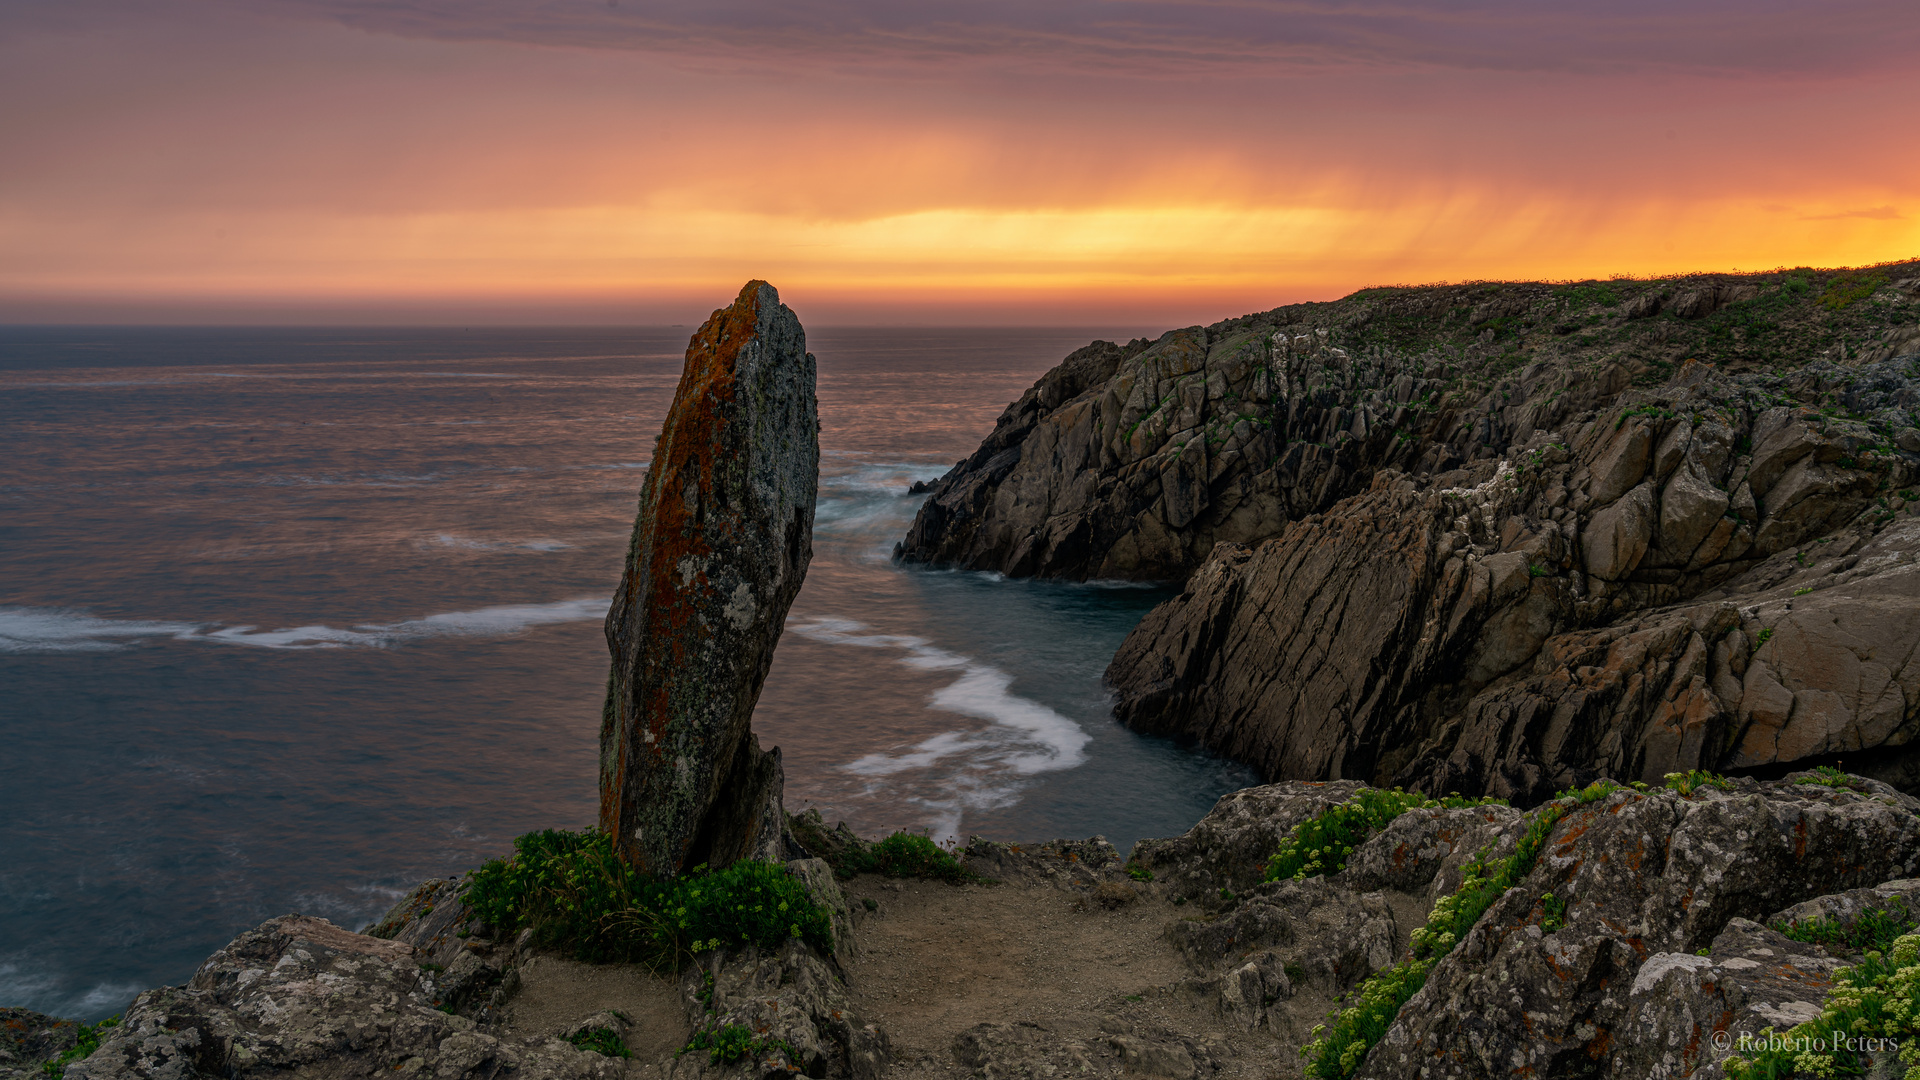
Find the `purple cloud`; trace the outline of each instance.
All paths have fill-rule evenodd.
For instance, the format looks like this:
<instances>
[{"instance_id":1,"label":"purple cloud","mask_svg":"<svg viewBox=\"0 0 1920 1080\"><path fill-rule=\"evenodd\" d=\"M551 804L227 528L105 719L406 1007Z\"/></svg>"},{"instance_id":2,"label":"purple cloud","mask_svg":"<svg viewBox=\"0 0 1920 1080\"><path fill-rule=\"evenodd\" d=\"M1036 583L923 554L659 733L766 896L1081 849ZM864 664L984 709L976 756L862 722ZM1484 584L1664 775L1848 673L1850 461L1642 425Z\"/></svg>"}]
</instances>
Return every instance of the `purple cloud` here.
<instances>
[{"instance_id":1,"label":"purple cloud","mask_svg":"<svg viewBox=\"0 0 1920 1080\"><path fill-rule=\"evenodd\" d=\"M1907 68L1920 50L1920 21L1904 0L1848 0L1819 6L1773 0L1683 0L1572 4L1551 0L1483 0L1447 3L1276 0L412 0L273 0L283 10L383 33L451 40L488 40L653 52L695 58L868 67L988 61L1025 67L1204 75L1224 68L1285 71L1337 67L1428 67L1523 71L1660 72L1775 77L1826 77Z\"/></svg>"}]
</instances>

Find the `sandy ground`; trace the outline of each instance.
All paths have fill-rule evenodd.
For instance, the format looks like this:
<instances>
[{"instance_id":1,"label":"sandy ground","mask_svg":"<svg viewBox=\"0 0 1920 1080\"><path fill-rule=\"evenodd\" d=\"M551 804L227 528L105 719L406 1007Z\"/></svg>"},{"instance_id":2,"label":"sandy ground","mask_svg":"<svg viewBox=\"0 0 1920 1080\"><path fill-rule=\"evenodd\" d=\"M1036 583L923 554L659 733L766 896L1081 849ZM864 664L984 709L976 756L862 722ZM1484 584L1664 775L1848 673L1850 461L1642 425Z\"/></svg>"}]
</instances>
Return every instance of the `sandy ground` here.
<instances>
[{"instance_id":1,"label":"sandy ground","mask_svg":"<svg viewBox=\"0 0 1920 1080\"><path fill-rule=\"evenodd\" d=\"M1252 1032L1231 1023L1192 985L1197 975L1162 935L1168 924L1197 914L1143 891L1135 902L1113 909L1053 887L953 885L863 877L843 884L855 914L856 951L845 972L859 1014L887 1031L893 1046L889 1078L952 1078L977 1071L955 1058L955 1040L982 1023L1016 1025L1013 1037L1030 1045L1012 1053L1035 1077L1140 1074L1124 1064L1121 1042L1131 1039L1174 1045L1194 1039L1205 1058L1200 1077L1298 1077L1298 1048L1332 1003L1307 991L1277 1009L1273 1021ZM673 982L628 965L589 965L547 954L521 967L521 986L503 1022L509 1035L549 1035L601 1010L614 1009L630 1018L631 1076L655 1076L691 1035Z\"/></svg>"},{"instance_id":2,"label":"sandy ground","mask_svg":"<svg viewBox=\"0 0 1920 1080\"><path fill-rule=\"evenodd\" d=\"M676 981L655 976L642 967L631 965L594 965L550 955L539 955L520 966L521 988L512 999L503 1027L510 1036L552 1035L600 1011L613 1010L627 1016L633 1025L625 1040L634 1057L630 1075L656 1076L659 1063L687 1043L692 1034L679 1000Z\"/></svg>"},{"instance_id":3,"label":"sandy ground","mask_svg":"<svg viewBox=\"0 0 1920 1080\"><path fill-rule=\"evenodd\" d=\"M1123 1070L1112 1037L1126 1034L1153 1040L1182 1036L1213 1044L1218 1077L1297 1076L1297 1048L1304 1038L1230 1028L1219 1013L1186 988L1195 974L1161 934L1167 924L1195 913L1150 896L1113 911L1053 887L962 886L863 877L843 885L853 905L861 951L848 966L849 987L862 1014L888 1032L895 1050L890 1077L955 1076L973 1071L955 1061L954 1038L979 1023L1037 1024L1036 1044L1083 1044L1094 1074L1113 1075ZM1286 1027L1303 1035L1330 1005L1304 996L1294 1000ZM877 911L865 913L864 899L875 900Z\"/></svg>"}]
</instances>

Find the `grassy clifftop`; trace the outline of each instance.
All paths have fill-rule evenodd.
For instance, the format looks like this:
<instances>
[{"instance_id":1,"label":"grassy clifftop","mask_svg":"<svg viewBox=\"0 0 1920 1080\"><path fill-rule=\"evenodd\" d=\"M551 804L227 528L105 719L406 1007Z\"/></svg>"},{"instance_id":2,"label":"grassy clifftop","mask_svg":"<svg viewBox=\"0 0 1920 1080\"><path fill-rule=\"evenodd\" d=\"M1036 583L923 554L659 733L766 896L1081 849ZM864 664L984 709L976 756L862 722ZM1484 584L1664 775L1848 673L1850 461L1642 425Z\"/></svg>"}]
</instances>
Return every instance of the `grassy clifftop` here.
<instances>
[{"instance_id":1,"label":"grassy clifftop","mask_svg":"<svg viewBox=\"0 0 1920 1080\"><path fill-rule=\"evenodd\" d=\"M1301 323L1337 329L1346 347L1405 353L1434 351L1482 361L1476 373L1493 379L1554 352L1570 358L1625 362L1643 385L1660 382L1688 358L1713 363L1730 372L1783 369L1822 358L1850 366L1920 349L1920 260L1851 269L1794 268L1754 274L1700 274L1644 280L1626 278L1563 283L1477 282L1454 285L1368 288L1334 302L1297 304L1232 320L1220 328Z\"/></svg>"}]
</instances>

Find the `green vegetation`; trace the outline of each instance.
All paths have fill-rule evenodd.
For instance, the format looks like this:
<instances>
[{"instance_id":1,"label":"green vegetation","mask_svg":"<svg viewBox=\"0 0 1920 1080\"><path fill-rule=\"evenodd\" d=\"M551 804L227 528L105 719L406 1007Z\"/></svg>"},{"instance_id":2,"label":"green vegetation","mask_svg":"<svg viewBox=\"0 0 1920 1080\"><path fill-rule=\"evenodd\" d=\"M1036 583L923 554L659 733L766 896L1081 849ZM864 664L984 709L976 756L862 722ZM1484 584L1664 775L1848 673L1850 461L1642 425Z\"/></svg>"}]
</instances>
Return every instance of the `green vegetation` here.
<instances>
[{"instance_id":1,"label":"green vegetation","mask_svg":"<svg viewBox=\"0 0 1920 1080\"><path fill-rule=\"evenodd\" d=\"M1302 879L1339 872L1354 848L1408 810L1445 806L1449 808L1505 802L1494 798L1470 799L1454 796L1435 801L1417 793L1362 788L1349 799L1297 824L1269 859L1264 880Z\"/></svg>"},{"instance_id":2,"label":"green vegetation","mask_svg":"<svg viewBox=\"0 0 1920 1080\"><path fill-rule=\"evenodd\" d=\"M633 1056L616 1031L609 1028L601 1027L582 1030L566 1040L576 1047L608 1057L629 1058Z\"/></svg>"},{"instance_id":3,"label":"green vegetation","mask_svg":"<svg viewBox=\"0 0 1920 1080\"><path fill-rule=\"evenodd\" d=\"M1814 775L1800 777L1794 783L1802 785L1817 785L1858 790L1860 786L1858 780L1838 767L1822 765L1811 770Z\"/></svg>"},{"instance_id":4,"label":"green vegetation","mask_svg":"<svg viewBox=\"0 0 1920 1080\"><path fill-rule=\"evenodd\" d=\"M1401 1006L1422 987L1434 964L1450 952L1494 902L1530 874L1554 828L1574 807L1609 797L1621 787L1604 780L1563 796L1535 811L1512 856L1489 863L1483 857L1463 868L1464 878L1459 890L1437 902L1425 926L1412 934L1412 957L1363 980L1349 998L1355 1003L1333 1015L1333 1026L1319 1025L1314 1030L1315 1040L1302 1049L1306 1076L1323 1080L1345 1080L1354 1074L1370 1048L1383 1037Z\"/></svg>"},{"instance_id":5,"label":"green vegetation","mask_svg":"<svg viewBox=\"0 0 1920 1080\"><path fill-rule=\"evenodd\" d=\"M1770 640L1774 633L1773 628L1762 628L1757 635L1756 640L1756 647L1765 644Z\"/></svg>"},{"instance_id":6,"label":"green vegetation","mask_svg":"<svg viewBox=\"0 0 1920 1080\"><path fill-rule=\"evenodd\" d=\"M73 1062L85 1059L97 1050L109 1030L119 1025L122 1019L116 1015L94 1024L80 1024L78 1028L76 1044L41 1066L43 1074L56 1080L64 1075L66 1067Z\"/></svg>"},{"instance_id":7,"label":"green vegetation","mask_svg":"<svg viewBox=\"0 0 1920 1080\"><path fill-rule=\"evenodd\" d=\"M677 970L691 955L719 948L753 945L771 949L792 936L829 951L833 944L829 914L814 903L804 884L776 864L742 860L714 872L698 867L693 873L661 883L637 872L615 854L610 839L594 828L581 832L547 830L518 837L512 857L492 860L470 873L465 898L477 917L505 936L531 927L536 944L564 951L581 960L638 962L661 971Z\"/></svg>"},{"instance_id":8,"label":"green vegetation","mask_svg":"<svg viewBox=\"0 0 1920 1080\"><path fill-rule=\"evenodd\" d=\"M1616 421L1615 429L1619 430L1629 418L1642 416L1657 419L1673 418L1676 414L1671 410L1656 405L1647 405L1626 410L1621 413Z\"/></svg>"},{"instance_id":9,"label":"green vegetation","mask_svg":"<svg viewBox=\"0 0 1920 1080\"><path fill-rule=\"evenodd\" d=\"M1130 861L1126 864L1126 872L1133 881L1150 882L1154 880L1154 875L1151 870L1136 862Z\"/></svg>"},{"instance_id":10,"label":"green vegetation","mask_svg":"<svg viewBox=\"0 0 1920 1080\"><path fill-rule=\"evenodd\" d=\"M1804 586L1795 589L1792 595L1796 597L1808 594L1814 591L1813 587L1809 586Z\"/></svg>"},{"instance_id":11,"label":"green vegetation","mask_svg":"<svg viewBox=\"0 0 1920 1080\"><path fill-rule=\"evenodd\" d=\"M1870 270L1845 272L1834 276L1829 282L1825 293L1820 300L1821 307L1833 312L1840 312L1869 297L1888 280L1884 272Z\"/></svg>"},{"instance_id":12,"label":"green vegetation","mask_svg":"<svg viewBox=\"0 0 1920 1080\"><path fill-rule=\"evenodd\" d=\"M1914 931L1916 922L1904 901L1896 898L1892 907L1864 911L1859 919L1850 925L1843 920L1833 920L1822 917L1800 922L1775 921L1770 927L1793 940L1819 945L1838 954L1862 953L1871 950L1885 951L1891 949L1896 939Z\"/></svg>"},{"instance_id":13,"label":"green vegetation","mask_svg":"<svg viewBox=\"0 0 1920 1080\"><path fill-rule=\"evenodd\" d=\"M959 883L985 881L980 876L965 869L951 853L926 836L902 831L893 834L863 849L844 853L831 861L838 873L848 877L861 873L873 873L896 878L919 878Z\"/></svg>"},{"instance_id":14,"label":"green vegetation","mask_svg":"<svg viewBox=\"0 0 1920 1080\"><path fill-rule=\"evenodd\" d=\"M1821 1016L1776 1035L1769 1027L1758 1033L1763 1044L1750 1051L1736 1043L1734 1049L1748 1056L1731 1057L1722 1062L1730 1080L1782 1080L1805 1075L1828 1077L1863 1073L1862 1052L1877 1052L1883 1061L1892 1055L1897 1045L1900 1064L1920 1067L1920 934L1907 934L1892 941L1887 952L1870 948L1858 964L1836 971Z\"/></svg>"},{"instance_id":15,"label":"green vegetation","mask_svg":"<svg viewBox=\"0 0 1920 1080\"><path fill-rule=\"evenodd\" d=\"M1555 295L1563 300L1571 309L1580 310L1593 305L1608 308L1616 307L1623 301L1617 285L1609 282L1572 286L1565 286L1555 289Z\"/></svg>"},{"instance_id":16,"label":"green vegetation","mask_svg":"<svg viewBox=\"0 0 1920 1080\"><path fill-rule=\"evenodd\" d=\"M1685 797L1690 797L1695 790L1705 787L1723 791L1733 790L1733 783L1724 777L1709 771L1696 769L1683 772L1665 774L1665 787Z\"/></svg>"},{"instance_id":17,"label":"green vegetation","mask_svg":"<svg viewBox=\"0 0 1920 1080\"><path fill-rule=\"evenodd\" d=\"M785 1040L757 1038L752 1030L745 1025L733 1024L715 1029L696 1031L686 1046L676 1052L676 1057L691 1052L707 1050L711 1064L723 1065L776 1050L785 1053L790 1060L798 1056Z\"/></svg>"},{"instance_id":18,"label":"green vegetation","mask_svg":"<svg viewBox=\"0 0 1920 1080\"><path fill-rule=\"evenodd\" d=\"M1542 894L1541 901L1543 915L1541 925L1543 932L1552 933L1565 926L1565 916L1567 908L1567 901L1550 892Z\"/></svg>"}]
</instances>

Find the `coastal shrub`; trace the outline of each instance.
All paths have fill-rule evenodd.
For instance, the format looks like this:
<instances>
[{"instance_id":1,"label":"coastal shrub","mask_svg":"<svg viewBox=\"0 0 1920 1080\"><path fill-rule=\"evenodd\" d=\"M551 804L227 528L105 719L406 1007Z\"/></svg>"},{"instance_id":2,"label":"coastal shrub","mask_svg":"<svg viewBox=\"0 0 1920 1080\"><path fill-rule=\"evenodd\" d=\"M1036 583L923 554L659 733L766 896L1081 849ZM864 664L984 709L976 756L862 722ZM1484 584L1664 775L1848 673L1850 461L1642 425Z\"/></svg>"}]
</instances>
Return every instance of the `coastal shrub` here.
<instances>
[{"instance_id":1,"label":"coastal shrub","mask_svg":"<svg viewBox=\"0 0 1920 1080\"><path fill-rule=\"evenodd\" d=\"M862 873L873 873L896 878L915 878L948 881L952 883L983 882L987 880L963 867L952 853L924 835L900 831L874 843L840 852L827 858L838 876L845 878Z\"/></svg>"},{"instance_id":2,"label":"coastal shrub","mask_svg":"<svg viewBox=\"0 0 1920 1080\"><path fill-rule=\"evenodd\" d=\"M57 1080L64 1075L66 1067L73 1062L85 1059L97 1050L109 1030L119 1025L122 1019L116 1015L95 1023L78 1025L77 1040L74 1046L64 1051L57 1057L41 1066L43 1075Z\"/></svg>"},{"instance_id":3,"label":"coastal shrub","mask_svg":"<svg viewBox=\"0 0 1920 1080\"><path fill-rule=\"evenodd\" d=\"M604 1026L580 1031L569 1037L567 1041L578 1048L596 1053L606 1057L629 1058L633 1056L616 1031Z\"/></svg>"},{"instance_id":4,"label":"coastal shrub","mask_svg":"<svg viewBox=\"0 0 1920 1080\"><path fill-rule=\"evenodd\" d=\"M1801 785L1817 785L1858 790L1860 785L1855 778L1838 767L1822 765L1814 768L1811 775L1798 778L1795 783Z\"/></svg>"},{"instance_id":5,"label":"coastal shrub","mask_svg":"<svg viewBox=\"0 0 1920 1080\"><path fill-rule=\"evenodd\" d=\"M1821 917L1799 922L1775 921L1770 927L1790 939L1819 945L1835 953L1859 953L1890 950L1897 939L1915 931L1916 922L1904 901L1897 898L1890 907L1866 911L1853 923Z\"/></svg>"},{"instance_id":6,"label":"coastal shrub","mask_svg":"<svg viewBox=\"0 0 1920 1080\"><path fill-rule=\"evenodd\" d=\"M1830 279L1827 290L1820 300L1821 305L1830 311L1837 312L1843 311L1854 304L1869 297L1885 283L1886 279L1884 272L1869 270L1844 272Z\"/></svg>"},{"instance_id":7,"label":"coastal shrub","mask_svg":"<svg viewBox=\"0 0 1920 1080\"><path fill-rule=\"evenodd\" d=\"M696 1030L687 1045L676 1052L676 1058L689 1052L706 1051L711 1064L724 1065L775 1050L783 1051L791 1060L799 1056L785 1040L757 1038L751 1028L741 1024L732 1024L712 1029Z\"/></svg>"},{"instance_id":8,"label":"coastal shrub","mask_svg":"<svg viewBox=\"0 0 1920 1080\"><path fill-rule=\"evenodd\" d=\"M1348 999L1354 1003L1330 1016L1334 1024L1314 1027L1314 1040L1302 1049L1306 1076L1320 1080L1346 1080L1356 1072L1368 1050L1384 1036L1401 1006L1422 988L1434 965L1454 948L1491 904L1530 874L1555 826L1576 806L1603 799L1621 788L1603 779L1542 806L1530 816L1527 829L1511 856L1488 863L1481 857L1463 868L1463 882L1453 894L1438 900L1425 926L1412 932L1411 957L1362 981ZM1564 919L1565 901L1555 901L1559 918Z\"/></svg>"},{"instance_id":9,"label":"coastal shrub","mask_svg":"<svg viewBox=\"0 0 1920 1080\"><path fill-rule=\"evenodd\" d=\"M1751 1046L1733 1045L1738 1054L1721 1062L1730 1080L1781 1080L1809 1074L1817 1076L1856 1075L1864 1071L1863 1053L1876 1052L1884 1058L1896 1050L1910 1077L1920 1066L1920 934L1906 934L1893 941L1887 951L1869 950L1858 964L1835 972L1820 1016L1776 1035L1772 1028L1763 1028Z\"/></svg>"},{"instance_id":10,"label":"coastal shrub","mask_svg":"<svg viewBox=\"0 0 1920 1080\"><path fill-rule=\"evenodd\" d=\"M531 927L535 942L592 962L638 962L659 970L676 970L691 955L718 948L753 945L771 949L790 937L801 938L826 951L832 948L831 918L812 899L804 884L776 864L743 860L713 872L703 868L667 881L657 881L634 870L615 854L610 838L593 828L580 833L549 829L517 838L513 856L490 861L470 874L464 897L477 918L506 935Z\"/></svg>"},{"instance_id":11,"label":"coastal shrub","mask_svg":"<svg viewBox=\"0 0 1920 1080\"><path fill-rule=\"evenodd\" d=\"M1665 786L1683 796L1690 796L1696 790L1703 787L1708 787L1723 791L1732 790L1734 784L1724 777L1709 771L1695 769L1682 773L1678 772L1665 774Z\"/></svg>"},{"instance_id":12,"label":"coastal shrub","mask_svg":"<svg viewBox=\"0 0 1920 1080\"><path fill-rule=\"evenodd\" d=\"M1541 901L1543 915L1541 926L1544 933L1552 933L1564 927L1567 903L1565 899L1557 897L1551 892L1542 894Z\"/></svg>"},{"instance_id":13,"label":"coastal shrub","mask_svg":"<svg viewBox=\"0 0 1920 1080\"><path fill-rule=\"evenodd\" d=\"M1468 799L1455 795L1436 801L1417 793L1363 788L1345 801L1297 824L1268 860L1265 881L1296 879L1338 873L1355 848L1403 813L1415 809L1439 807L1453 808L1504 802L1493 798Z\"/></svg>"},{"instance_id":14,"label":"coastal shrub","mask_svg":"<svg viewBox=\"0 0 1920 1080\"><path fill-rule=\"evenodd\" d=\"M976 879L958 861L951 852L941 847L928 837L902 831L895 833L877 842L869 849L875 872L897 878L917 878L961 882Z\"/></svg>"}]
</instances>

